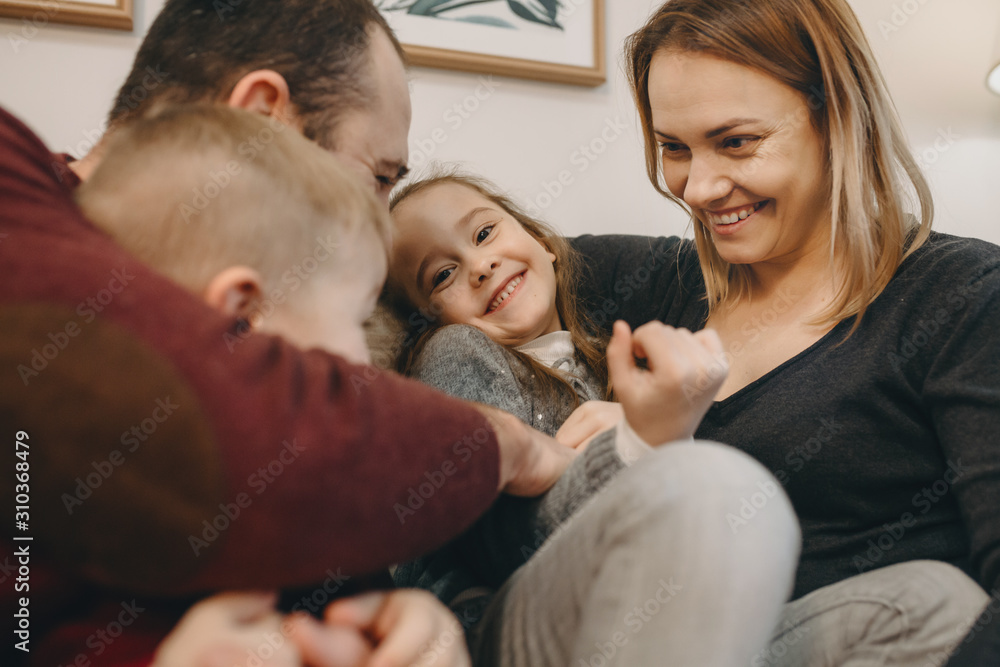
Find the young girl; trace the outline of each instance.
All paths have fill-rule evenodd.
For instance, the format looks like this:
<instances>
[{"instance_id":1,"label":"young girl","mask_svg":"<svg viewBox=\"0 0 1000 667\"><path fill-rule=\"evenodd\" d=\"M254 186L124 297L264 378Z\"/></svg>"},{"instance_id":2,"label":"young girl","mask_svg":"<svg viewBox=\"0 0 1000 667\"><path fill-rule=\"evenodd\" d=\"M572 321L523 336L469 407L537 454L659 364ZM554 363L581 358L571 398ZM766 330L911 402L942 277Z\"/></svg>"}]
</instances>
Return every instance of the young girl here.
<instances>
[{"instance_id":1,"label":"young girl","mask_svg":"<svg viewBox=\"0 0 1000 667\"><path fill-rule=\"evenodd\" d=\"M455 611L468 630L475 664L593 664L590 653L616 664L653 664L668 654L677 664L722 665L746 661L765 644L785 595L797 552L797 528L779 486L749 458L734 459L732 449L712 443L672 444L655 452L651 446L690 438L726 374L715 335L708 331L696 334L655 324L631 331L620 325L608 346L590 336L585 315L576 307L574 290L581 272L566 241L545 225L529 217L484 180L451 172L409 185L393 199L394 240L385 299L407 327L400 364L404 371L454 396L497 406L572 446L587 445L555 486L538 500L503 497L469 532L441 551L395 569L396 584L430 589ZM724 506L738 510L740 497L766 487L777 501L767 520L748 532L731 531L722 519ZM673 598L668 580L694 591L649 621L658 627L633 636L648 623L628 613L655 594L657 607ZM712 642L700 634L710 625L725 639ZM622 405L608 403L610 375ZM647 358L647 368L637 368L635 357ZM622 471L643 455L641 465ZM614 637L609 645L594 641Z\"/></svg>"},{"instance_id":2,"label":"young girl","mask_svg":"<svg viewBox=\"0 0 1000 667\"><path fill-rule=\"evenodd\" d=\"M592 336L587 315L577 305L576 290L583 270L567 241L544 222L531 218L486 180L449 171L406 186L392 200L395 234L385 299L407 328L398 369L456 396L501 407L534 427L574 447L608 427L620 425L619 451L631 462L649 446L690 437L728 371L712 332L669 331L671 361L684 362L677 371L690 377L678 377L685 399L672 406L657 405L656 420L636 410L623 423L621 405L605 401L612 395L605 355L606 341ZM620 330L622 344L630 338L625 330Z\"/></svg>"}]
</instances>

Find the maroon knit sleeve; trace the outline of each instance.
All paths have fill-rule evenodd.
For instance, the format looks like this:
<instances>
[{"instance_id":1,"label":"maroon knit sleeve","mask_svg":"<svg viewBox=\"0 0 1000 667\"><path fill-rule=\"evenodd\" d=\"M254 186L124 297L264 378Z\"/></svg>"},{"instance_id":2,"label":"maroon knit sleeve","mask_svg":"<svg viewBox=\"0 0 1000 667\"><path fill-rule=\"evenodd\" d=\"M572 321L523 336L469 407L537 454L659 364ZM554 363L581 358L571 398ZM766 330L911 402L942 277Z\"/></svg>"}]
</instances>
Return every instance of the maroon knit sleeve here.
<instances>
[{"instance_id":1,"label":"maroon knit sleeve","mask_svg":"<svg viewBox=\"0 0 1000 667\"><path fill-rule=\"evenodd\" d=\"M145 267L88 223L75 207L63 164L22 124L0 108L0 421L5 442L24 430L30 447L31 501L30 533L47 556L92 580L150 592L175 593L206 589L285 586L368 572L436 548L471 524L495 499L499 470L496 436L477 410L415 382L316 351L303 352L278 338L247 333L168 280ZM0 503L13 507L13 476L0 475Z\"/></svg>"}]
</instances>

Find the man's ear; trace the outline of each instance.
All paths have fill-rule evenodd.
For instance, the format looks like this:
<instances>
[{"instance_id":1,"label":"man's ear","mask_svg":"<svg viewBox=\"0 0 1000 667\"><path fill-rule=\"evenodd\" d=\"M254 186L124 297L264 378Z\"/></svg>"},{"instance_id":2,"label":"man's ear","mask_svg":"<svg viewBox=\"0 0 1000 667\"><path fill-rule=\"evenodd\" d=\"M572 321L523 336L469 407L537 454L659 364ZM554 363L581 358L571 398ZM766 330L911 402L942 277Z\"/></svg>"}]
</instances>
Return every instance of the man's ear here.
<instances>
[{"instance_id":1,"label":"man's ear","mask_svg":"<svg viewBox=\"0 0 1000 667\"><path fill-rule=\"evenodd\" d=\"M272 70L254 70L243 76L236 84L227 101L229 106L273 117L286 125L292 126L301 131L302 127L290 98L290 92L287 82L282 75Z\"/></svg>"},{"instance_id":2,"label":"man's ear","mask_svg":"<svg viewBox=\"0 0 1000 667\"><path fill-rule=\"evenodd\" d=\"M253 325L250 316L263 300L263 289L261 277L255 270L245 266L234 266L223 270L213 277L206 288L203 297L205 302L215 310L225 315L245 319Z\"/></svg>"}]
</instances>

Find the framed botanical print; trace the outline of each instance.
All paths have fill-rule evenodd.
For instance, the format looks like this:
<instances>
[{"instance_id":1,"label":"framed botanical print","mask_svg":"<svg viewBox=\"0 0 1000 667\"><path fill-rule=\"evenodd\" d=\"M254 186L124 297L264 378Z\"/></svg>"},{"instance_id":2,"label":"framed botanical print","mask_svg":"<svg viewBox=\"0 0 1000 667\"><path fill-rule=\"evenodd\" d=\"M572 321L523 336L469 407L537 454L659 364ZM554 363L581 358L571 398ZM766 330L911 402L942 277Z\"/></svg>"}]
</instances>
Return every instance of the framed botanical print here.
<instances>
[{"instance_id":1,"label":"framed botanical print","mask_svg":"<svg viewBox=\"0 0 1000 667\"><path fill-rule=\"evenodd\" d=\"M606 78L604 22L604 0L376 0L376 4L400 39L412 64L481 73L486 73L589 86L600 85Z\"/></svg>"}]
</instances>

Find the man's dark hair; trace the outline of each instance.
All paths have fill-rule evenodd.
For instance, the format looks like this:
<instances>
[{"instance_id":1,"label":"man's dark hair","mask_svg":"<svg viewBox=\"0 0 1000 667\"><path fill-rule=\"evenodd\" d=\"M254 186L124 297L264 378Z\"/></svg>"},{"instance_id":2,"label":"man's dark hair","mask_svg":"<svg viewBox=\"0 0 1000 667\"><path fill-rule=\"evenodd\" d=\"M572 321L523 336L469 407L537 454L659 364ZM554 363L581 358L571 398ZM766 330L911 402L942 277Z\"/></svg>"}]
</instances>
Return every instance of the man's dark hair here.
<instances>
[{"instance_id":1,"label":"man's dark hair","mask_svg":"<svg viewBox=\"0 0 1000 667\"><path fill-rule=\"evenodd\" d=\"M152 25L137 54L131 73L121 88L108 119L111 128L143 116L156 105L225 100L241 77L257 69L271 69L283 76L289 85L291 100L304 124L304 135L329 148L332 130L343 111L365 106L373 101L374 93L369 75L370 30L373 24L385 30L402 58L402 49L382 15L369 0L168 0Z\"/></svg>"}]
</instances>

